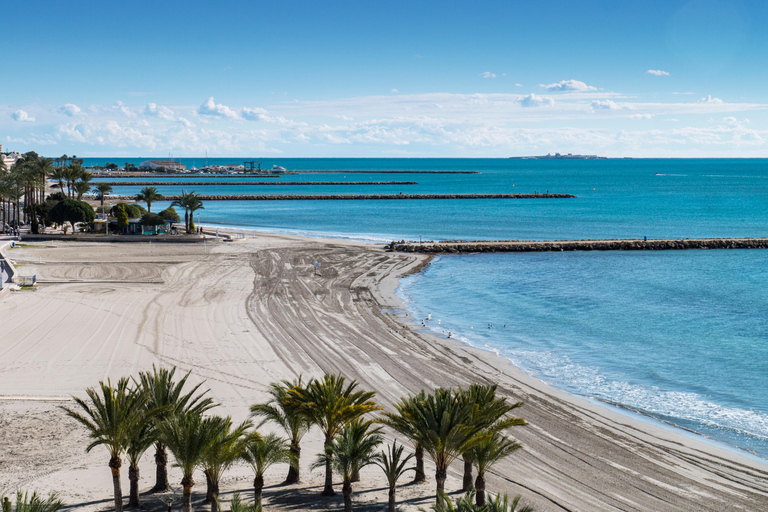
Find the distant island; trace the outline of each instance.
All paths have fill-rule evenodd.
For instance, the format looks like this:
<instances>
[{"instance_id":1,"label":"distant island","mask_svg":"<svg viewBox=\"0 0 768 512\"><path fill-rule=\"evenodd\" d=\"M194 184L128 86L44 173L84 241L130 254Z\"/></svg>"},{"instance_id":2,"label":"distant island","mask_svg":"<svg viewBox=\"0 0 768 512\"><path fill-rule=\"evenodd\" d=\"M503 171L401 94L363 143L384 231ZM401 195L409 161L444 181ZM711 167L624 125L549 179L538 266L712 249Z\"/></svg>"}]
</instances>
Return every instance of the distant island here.
<instances>
[{"instance_id":1,"label":"distant island","mask_svg":"<svg viewBox=\"0 0 768 512\"><path fill-rule=\"evenodd\" d=\"M607 159L607 157L595 155L585 155L573 154L569 153L565 155L558 153L553 154L555 155L549 154L542 156L533 156L511 157L508 158L512 159L554 159L561 160L559 159L570 160L594 160Z\"/></svg>"}]
</instances>

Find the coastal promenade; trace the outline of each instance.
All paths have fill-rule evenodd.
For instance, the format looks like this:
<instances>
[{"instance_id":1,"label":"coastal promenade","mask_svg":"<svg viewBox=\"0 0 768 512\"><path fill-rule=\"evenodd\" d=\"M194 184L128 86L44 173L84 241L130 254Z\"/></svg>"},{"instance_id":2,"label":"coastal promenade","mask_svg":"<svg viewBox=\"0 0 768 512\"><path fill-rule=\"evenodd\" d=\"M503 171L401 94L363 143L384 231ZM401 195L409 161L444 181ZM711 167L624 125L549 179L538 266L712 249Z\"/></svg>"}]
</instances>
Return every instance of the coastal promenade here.
<instances>
[{"instance_id":1,"label":"coastal promenade","mask_svg":"<svg viewBox=\"0 0 768 512\"><path fill-rule=\"evenodd\" d=\"M462 241L418 242L394 241L386 246L388 250L397 252L438 253L534 252L581 251L614 251L621 250L641 251L699 249L745 249L768 248L768 238L721 238L687 239L620 239L586 240L530 241L509 240L505 241Z\"/></svg>"},{"instance_id":2,"label":"coastal promenade","mask_svg":"<svg viewBox=\"0 0 768 512\"><path fill-rule=\"evenodd\" d=\"M270 195L202 195L196 196L203 201L226 201L231 200L252 201L301 200L413 200L436 199L465 199L469 200L476 199L556 199L575 198L576 196L568 194L466 194L401 194L310 194L302 195L290 194L280 195L276 194ZM110 198L120 200L135 199L135 196L121 196L111 195ZM164 199L172 201L177 199L181 196L164 196Z\"/></svg>"}]
</instances>

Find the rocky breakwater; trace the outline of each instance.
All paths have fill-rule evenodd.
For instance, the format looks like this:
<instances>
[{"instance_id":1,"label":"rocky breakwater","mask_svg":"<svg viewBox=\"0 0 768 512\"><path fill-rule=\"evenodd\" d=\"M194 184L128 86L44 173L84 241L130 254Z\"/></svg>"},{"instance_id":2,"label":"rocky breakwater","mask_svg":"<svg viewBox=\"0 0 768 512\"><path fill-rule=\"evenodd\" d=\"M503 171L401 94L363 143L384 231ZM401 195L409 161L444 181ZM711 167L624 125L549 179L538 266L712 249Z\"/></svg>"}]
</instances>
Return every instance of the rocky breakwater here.
<instances>
[{"instance_id":1,"label":"rocky breakwater","mask_svg":"<svg viewBox=\"0 0 768 512\"><path fill-rule=\"evenodd\" d=\"M720 249L749 249L768 248L768 238L713 238L709 239L648 239L575 240L561 241L452 241L426 242L394 241L386 246L386 250L400 252L417 252L433 254L440 253L473 253L496 252L552 252L567 251L650 250Z\"/></svg>"},{"instance_id":2,"label":"rocky breakwater","mask_svg":"<svg viewBox=\"0 0 768 512\"><path fill-rule=\"evenodd\" d=\"M414 181L394 181L340 182L298 182L294 181L278 182L231 181L208 181L204 182L198 181L192 182L170 181L172 182L149 181L101 181L97 184L103 183L113 186L191 186L195 187L200 186L297 186L348 185L416 185L419 183Z\"/></svg>"},{"instance_id":3,"label":"rocky breakwater","mask_svg":"<svg viewBox=\"0 0 768 512\"><path fill-rule=\"evenodd\" d=\"M403 194L336 194L282 195L278 194L266 195L197 195L203 201L266 201L289 200L413 200L436 199L552 199L573 198L577 196L565 194ZM165 196L164 199L172 201L179 198L179 196ZM130 196L109 196L114 199L128 198Z\"/></svg>"}]
</instances>

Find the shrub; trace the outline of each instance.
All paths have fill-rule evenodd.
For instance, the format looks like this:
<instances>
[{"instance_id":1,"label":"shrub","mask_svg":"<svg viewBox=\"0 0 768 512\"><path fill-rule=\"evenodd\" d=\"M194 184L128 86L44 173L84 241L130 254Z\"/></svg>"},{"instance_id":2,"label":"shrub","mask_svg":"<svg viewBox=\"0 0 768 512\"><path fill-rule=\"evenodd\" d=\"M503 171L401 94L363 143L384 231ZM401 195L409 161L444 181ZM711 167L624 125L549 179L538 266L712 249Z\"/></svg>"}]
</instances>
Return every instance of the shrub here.
<instances>
[{"instance_id":1,"label":"shrub","mask_svg":"<svg viewBox=\"0 0 768 512\"><path fill-rule=\"evenodd\" d=\"M50 211L50 219L54 222L62 225L68 222L72 225L73 232L75 227L75 223L86 223L93 222L95 218L95 213L93 209L88 203L72 199L64 199L56 204Z\"/></svg>"}]
</instances>

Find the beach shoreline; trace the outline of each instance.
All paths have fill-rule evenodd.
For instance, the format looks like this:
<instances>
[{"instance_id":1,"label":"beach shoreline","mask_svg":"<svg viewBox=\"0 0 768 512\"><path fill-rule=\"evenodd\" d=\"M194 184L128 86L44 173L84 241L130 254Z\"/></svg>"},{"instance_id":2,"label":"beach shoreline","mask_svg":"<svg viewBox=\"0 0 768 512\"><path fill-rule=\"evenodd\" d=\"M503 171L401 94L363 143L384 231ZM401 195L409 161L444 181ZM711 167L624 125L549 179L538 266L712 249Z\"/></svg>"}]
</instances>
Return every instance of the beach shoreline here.
<instances>
[{"instance_id":1,"label":"beach shoreline","mask_svg":"<svg viewBox=\"0 0 768 512\"><path fill-rule=\"evenodd\" d=\"M264 234L241 241L207 248L167 246L146 254L139 244L106 244L98 251L63 242L60 248L21 248L17 260L40 275L69 276L70 282L0 299L0 315L13 338L23 331L34 348L0 346L9 365L0 373L1 396L61 397L95 384L98 378L118 377L155 363L176 364L211 382L213 394L235 418L242 419L248 404L262 396L267 382L302 374L314 376L326 371L339 371L378 392L385 408L404 394L435 386L465 386L472 382L497 382L502 392L527 403L521 413L531 425L513 432L526 448L494 469L488 488L522 495L539 510L757 510L768 506L768 466L744 456L593 403L547 385L493 352L417 330L412 320L395 312L406 307L396 293L401 276L423 267L430 258L424 255L388 253L380 246L339 239L322 239L291 235ZM36 477L32 468L26 481L41 483L44 490L71 486L68 469ZM67 321L86 324L80 330L62 335L63 348L39 338ZM57 313L40 319L35 326L24 330L22 311L54 306ZM78 446L70 448L75 467L101 473L99 456L85 464ZM14 409L23 419L25 400L0 401L0 407ZM138 272L144 280L160 277L166 284L129 284ZM33 251L46 251L51 263L35 267ZM124 262L121 276L113 277L113 256ZM412 510L429 502L430 487L421 490L427 501L414 501ZM321 262L319 279L310 270L314 261ZM70 365L79 356L85 363L75 372ZM47 372L51 383L40 382L40 372ZM103 333L120 332L115 342ZM45 359L46 350L53 350L58 357ZM68 261L80 262L94 259L80 268ZM76 306L64 306L60 301L77 301ZM109 486L100 495L87 498L108 497ZM87 346L102 343L92 354ZM31 359L30 350L45 361ZM0 479L0 489L12 483Z\"/></svg>"}]
</instances>

